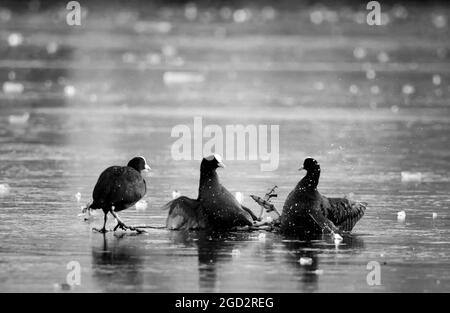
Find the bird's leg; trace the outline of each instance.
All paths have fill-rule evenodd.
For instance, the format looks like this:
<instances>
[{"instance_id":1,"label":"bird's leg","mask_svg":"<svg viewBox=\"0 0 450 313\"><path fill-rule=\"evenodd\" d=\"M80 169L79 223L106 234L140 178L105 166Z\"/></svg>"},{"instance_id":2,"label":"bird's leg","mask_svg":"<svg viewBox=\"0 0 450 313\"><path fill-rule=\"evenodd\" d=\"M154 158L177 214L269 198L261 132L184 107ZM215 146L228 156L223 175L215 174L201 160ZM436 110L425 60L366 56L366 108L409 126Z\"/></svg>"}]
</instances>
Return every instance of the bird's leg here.
<instances>
[{"instance_id":1,"label":"bird's leg","mask_svg":"<svg viewBox=\"0 0 450 313\"><path fill-rule=\"evenodd\" d=\"M114 210L113 208L110 212L117 221L117 225L115 226L113 230L115 231L119 228L123 230L127 230L128 229L132 231L137 231L135 232L141 233L145 232L144 230L134 227L126 225L121 219L118 215L118 214L114 212Z\"/></svg>"},{"instance_id":2,"label":"bird's leg","mask_svg":"<svg viewBox=\"0 0 450 313\"><path fill-rule=\"evenodd\" d=\"M109 212L105 212L104 215L104 223L102 228L100 229L93 228L93 230L97 231L101 233L105 233L107 232L106 228L107 218L107 213Z\"/></svg>"}]
</instances>

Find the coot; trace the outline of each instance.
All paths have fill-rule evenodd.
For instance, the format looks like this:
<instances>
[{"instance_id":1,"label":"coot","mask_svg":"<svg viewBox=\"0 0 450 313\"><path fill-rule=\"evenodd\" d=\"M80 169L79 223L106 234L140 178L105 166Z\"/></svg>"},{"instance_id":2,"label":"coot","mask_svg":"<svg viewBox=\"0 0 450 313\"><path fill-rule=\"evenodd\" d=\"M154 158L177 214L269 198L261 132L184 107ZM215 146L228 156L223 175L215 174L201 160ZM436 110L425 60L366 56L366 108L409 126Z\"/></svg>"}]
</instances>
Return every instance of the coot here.
<instances>
[{"instance_id":1,"label":"coot","mask_svg":"<svg viewBox=\"0 0 450 313\"><path fill-rule=\"evenodd\" d=\"M163 208L169 210L166 224L168 229L196 229L225 230L240 226L252 226L257 219L255 215L251 210L240 204L230 192L225 187L220 184L216 169L225 167L220 156L215 154L204 158L201 163L200 170L200 176L198 198L193 199L183 196L177 198L166 204Z\"/></svg>"},{"instance_id":2,"label":"coot","mask_svg":"<svg viewBox=\"0 0 450 313\"><path fill-rule=\"evenodd\" d=\"M131 226L127 226L120 218L117 213L132 206L144 196L146 192L146 183L141 174L142 171L149 171L150 168L144 157L138 156L129 161L127 166L112 166L103 171L99 177L93 191L93 202L84 209L102 209L104 213L104 223L102 228L97 231L105 233L106 231L107 214L110 213L116 218L117 224L114 229L120 228L124 230L128 230L141 231Z\"/></svg>"}]
</instances>

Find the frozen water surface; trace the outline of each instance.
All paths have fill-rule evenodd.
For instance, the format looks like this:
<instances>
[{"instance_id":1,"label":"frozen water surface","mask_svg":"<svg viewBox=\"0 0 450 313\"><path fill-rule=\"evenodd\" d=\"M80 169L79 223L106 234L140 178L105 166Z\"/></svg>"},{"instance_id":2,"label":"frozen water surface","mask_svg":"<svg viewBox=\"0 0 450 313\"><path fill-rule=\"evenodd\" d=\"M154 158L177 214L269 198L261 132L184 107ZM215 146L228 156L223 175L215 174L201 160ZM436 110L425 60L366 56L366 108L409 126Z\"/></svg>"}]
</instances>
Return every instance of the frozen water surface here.
<instances>
[{"instance_id":1,"label":"frozen water surface","mask_svg":"<svg viewBox=\"0 0 450 313\"><path fill-rule=\"evenodd\" d=\"M395 292L450 291L450 166L449 63L448 8L409 8L390 12L386 28L372 28L358 22L363 8L332 8L323 11L306 8L259 10L242 8L215 10L208 8L149 8L139 15L137 8L119 9L108 6L107 15L98 7L89 8L89 22L72 29L64 23L64 7L33 12L3 9L0 21L0 181L0 291L64 291L68 262L77 261L81 266L81 284L71 291L136 291L319 292L330 291ZM365 216L355 227L353 235L336 244L330 236L310 241L294 240L270 233L232 233L219 237L201 233L186 233L154 229L143 235L92 233L91 228L102 224L101 212L84 221L79 208L88 201L100 171L113 164L125 164L134 155L144 155L153 170L148 178L147 209L123 211L121 217L130 224L164 225L166 213L159 208L172 198L172 191L196 198L200 161L174 161L171 156L171 129L178 124L193 125L193 116L202 116L204 124L280 125L280 165L276 171L260 172L260 161L224 161L228 167L218 172L223 183L232 193L263 195L272 185L279 185L278 208L300 178L297 169L307 154L319 159L323 169L319 189L328 196L349 194L370 204ZM381 264L381 286L368 286L366 278L371 260ZM259 208L246 196L243 203L259 213ZM405 211L406 219L397 219L397 213Z\"/></svg>"}]
</instances>

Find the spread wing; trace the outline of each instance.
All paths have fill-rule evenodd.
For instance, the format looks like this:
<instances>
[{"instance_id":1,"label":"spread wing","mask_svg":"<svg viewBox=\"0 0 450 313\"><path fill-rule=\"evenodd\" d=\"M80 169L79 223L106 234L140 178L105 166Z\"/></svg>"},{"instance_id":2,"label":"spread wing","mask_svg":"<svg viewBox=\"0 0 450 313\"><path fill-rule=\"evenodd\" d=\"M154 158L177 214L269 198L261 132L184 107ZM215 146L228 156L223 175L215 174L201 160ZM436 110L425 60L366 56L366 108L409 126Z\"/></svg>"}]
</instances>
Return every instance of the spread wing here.
<instances>
[{"instance_id":1,"label":"spread wing","mask_svg":"<svg viewBox=\"0 0 450 313\"><path fill-rule=\"evenodd\" d=\"M197 200L191 199L185 196L181 196L169 202L163 206L163 210L167 209L169 210L168 215L166 222L166 226L168 229L177 230L202 229L205 228L205 220L202 214L201 209L200 202Z\"/></svg>"},{"instance_id":2,"label":"spread wing","mask_svg":"<svg viewBox=\"0 0 450 313\"><path fill-rule=\"evenodd\" d=\"M351 231L356 224L363 216L366 210L367 204L362 202L357 202L344 198L330 198L322 197L325 199L322 203L322 210L325 216L331 221L340 229L346 231Z\"/></svg>"}]
</instances>

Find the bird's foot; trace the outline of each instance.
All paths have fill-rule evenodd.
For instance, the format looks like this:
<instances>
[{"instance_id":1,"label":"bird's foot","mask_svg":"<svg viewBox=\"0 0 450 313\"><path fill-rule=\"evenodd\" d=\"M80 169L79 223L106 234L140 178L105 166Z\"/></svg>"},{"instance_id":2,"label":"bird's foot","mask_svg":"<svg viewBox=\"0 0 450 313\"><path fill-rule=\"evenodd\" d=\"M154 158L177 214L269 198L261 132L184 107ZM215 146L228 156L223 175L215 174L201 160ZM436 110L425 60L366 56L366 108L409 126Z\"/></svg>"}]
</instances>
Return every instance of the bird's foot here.
<instances>
[{"instance_id":1,"label":"bird's foot","mask_svg":"<svg viewBox=\"0 0 450 313\"><path fill-rule=\"evenodd\" d=\"M92 228L92 232L93 231L105 234L106 233L109 231L104 227L99 229L97 228Z\"/></svg>"},{"instance_id":2,"label":"bird's foot","mask_svg":"<svg viewBox=\"0 0 450 313\"><path fill-rule=\"evenodd\" d=\"M131 226L129 226L122 222L118 221L117 225L115 226L114 231L115 231L119 228L125 231L128 230L132 231L136 231L138 233L145 233L145 230L143 230L139 228Z\"/></svg>"}]
</instances>

